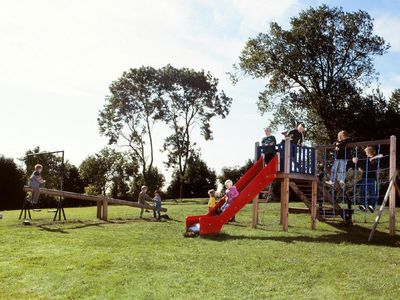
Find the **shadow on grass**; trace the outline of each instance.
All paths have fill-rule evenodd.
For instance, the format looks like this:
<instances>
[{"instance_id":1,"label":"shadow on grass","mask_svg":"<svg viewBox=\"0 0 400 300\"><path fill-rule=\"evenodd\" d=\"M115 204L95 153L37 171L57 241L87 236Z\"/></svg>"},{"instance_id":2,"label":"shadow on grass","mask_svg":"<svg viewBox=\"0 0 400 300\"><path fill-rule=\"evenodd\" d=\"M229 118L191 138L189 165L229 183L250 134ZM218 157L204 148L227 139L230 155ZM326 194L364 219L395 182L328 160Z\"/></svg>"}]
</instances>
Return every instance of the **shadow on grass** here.
<instances>
[{"instance_id":1,"label":"shadow on grass","mask_svg":"<svg viewBox=\"0 0 400 300\"><path fill-rule=\"evenodd\" d=\"M38 228L45 231L59 233L68 234L69 232L65 230L72 230L85 228L90 227L97 227L105 224L107 224L103 222L91 223L81 221L77 220L79 221L67 221L62 223L42 224L37 225ZM58 227L56 227L60 225L67 225L67 228L63 226L62 228ZM78 224L74 226L68 226L68 225L72 225L74 224Z\"/></svg>"},{"instance_id":2,"label":"shadow on grass","mask_svg":"<svg viewBox=\"0 0 400 300\"><path fill-rule=\"evenodd\" d=\"M235 235L224 233L202 236L202 238L220 242L231 240L251 240L272 241L276 241L288 243L302 242L313 243L326 243L339 244L343 243L359 245L369 245L391 247L400 247L400 236L397 235L393 237L384 232L376 231L371 242L368 242L368 238L370 233L370 229L356 225L346 227L342 225L338 227L338 224L329 224L343 231L339 232L340 233L325 234L318 236L308 236L304 235L288 236L257 236Z\"/></svg>"},{"instance_id":3,"label":"shadow on grass","mask_svg":"<svg viewBox=\"0 0 400 300\"><path fill-rule=\"evenodd\" d=\"M39 224L35 226L39 228L44 231L57 233L68 234L68 230L74 230L86 228L91 227L99 227L104 225L123 224L137 223L146 222L152 222L156 223L173 221L172 222L182 223L182 221L170 218L168 215L162 215L161 221L154 218L120 218L114 219L107 221L102 221L96 222L75 220L52 223ZM70 226L75 225L76 226Z\"/></svg>"}]
</instances>

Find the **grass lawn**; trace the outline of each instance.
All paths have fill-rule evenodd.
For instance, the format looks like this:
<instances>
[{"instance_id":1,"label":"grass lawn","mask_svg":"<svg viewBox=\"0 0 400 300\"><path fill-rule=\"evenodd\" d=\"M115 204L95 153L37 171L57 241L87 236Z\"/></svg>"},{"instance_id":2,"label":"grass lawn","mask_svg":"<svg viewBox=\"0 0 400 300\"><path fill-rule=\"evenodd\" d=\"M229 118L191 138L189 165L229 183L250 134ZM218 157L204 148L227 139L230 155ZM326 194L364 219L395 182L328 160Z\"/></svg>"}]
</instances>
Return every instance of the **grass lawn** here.
<instances>
[{"instance_id":1,"label":"grass lawn","mask_svg":"<svg viewBox=\"0 0 400 300\"><path fill-rule=\"evenodd\" d=\"M368 214L368 223L364 224L362 214L356 216L360 222L349 228L338 224L318 223L316 232L309 230L309 215L289 215L289 232L282 232L278 223L279 204L268 204L263 226L258 229L251 229L251 204L237 215L238 222L224 227L221 235L199 238L183 238L185 215L205 213L207 206L191 203L166 205L171 220L163 222L151 221L149 212L144 220L138 219L139 210L130 207L114 206L109 209L109 223L95 219L96 208L66 208L67 222L52 222L53 215L44 210L33 213L32 226L24 226L18 219L19 211L5 211L0 222L0 299L288 299L400 299L400 237L390 238L387 233L387 210L372 243L368 244L367 240L374 215ZM260 211L264 210L264 204L260 204Z\"/></svg>"}]
</instances>

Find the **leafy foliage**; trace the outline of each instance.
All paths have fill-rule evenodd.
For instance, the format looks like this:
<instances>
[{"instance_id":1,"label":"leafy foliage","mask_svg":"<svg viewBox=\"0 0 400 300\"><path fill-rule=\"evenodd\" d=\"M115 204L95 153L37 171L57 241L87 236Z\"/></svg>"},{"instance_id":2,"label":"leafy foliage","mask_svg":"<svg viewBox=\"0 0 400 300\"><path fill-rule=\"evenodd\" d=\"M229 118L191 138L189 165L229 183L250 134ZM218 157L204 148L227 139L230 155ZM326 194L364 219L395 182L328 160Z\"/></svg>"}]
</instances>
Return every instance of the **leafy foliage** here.
<instances>
[{"instance_id":1,"label":"leafy foliage","mask_svg":"<svg viewBox=\"0 0 400 300\"><path fill-rule=\"evenodd\" d=\"M101 135L102 134L109 138L109 144L117 144L121 140L127 143L141 166L143 178L147 178L152 169L154 155L152 129L155 122L160 119L161 101L159 89L159 75L157 70L151 67L142 67L137 69L131 69L127 72L123 73L122 77L115 81L110 86L111 96L106 97L106 102L103 109L99 114L98 121Z\"/></svg>"},{"instance_id":2,"label":"leafy foliage","mask_svg":"<svg viewBox=\"0 0 400 300\"><path fill-rule=\"evenodd\" d=\"M103 148L100 152L90 156L85 159L80 166L79 171L81 176L85 183L85 186L89 187L88 192L95 194L100 194L105 195L109 190L115 196L126 196L128 191L128 184L127 184L133 175L137 173L138 167L134 160L131 159L129 154L125 153L121 153L109 148Z\"/></svg>"},{"instance_id":3,"label":"leafy foliage","mask_svg":"<svg viewBox=\"0 0 400 300\"><path fill-rule=\"evenodd\" d=\"M152 195L156 189L161 189L164 185L165 181L165 177L164 176L159 170L157 167L152 167L152 168L148 174L147 180L146 178L145 180L141 174L136 175L133 180L132 195L134 201L136 201L140 192L141 186L145 185L148 186L149 194Z\"/></svg>"},{"instance_id":4,"label":"leafy foliage","mask_svg":"<svg viewBox=\"0 0 400 300\"><path fill-rule=\"evenodd\" d=\"M216 188L216 174L214 170L208 168L207 164L201 159L199 153L191 156L188 160L188 165L184 177L182 188L182 195L180 195L180 187L179 172L176 170L173 174L173 178L169 187L167 191L169 197L173 198L177 198L181 196L185 198L207 197L208 190Z\"/></svg>"},{"instance_id":5,"label":"leafy foliage","mask_svg":"<svg viewBox=\"0 0 400 300\"><path fill-rule=\"evenodd\" d=\"M232 99L226 96L222 90L219 94L217 89L218 79L212 77L210 73L184 68L178 69L168 65L161 69L163 96L163 119L172 129L173 133L165 139L164 149L168 154L167 167L175 167L178 178L181 184L181 195L189 158L194 157L196 143L192 141L191 133L196 126L199 126L201 134L206 140L212 139L211 118L218 116L224 118L228 115Z\"/></svg>"},{"instance_id":6,"label":"leafy foliage","mask_svg":"<svg viewBox=\"0 0 400 300\"><path fill-rule=\"evenodd\" d=\"M365 105L365 99L361 97L363 87L367 86L377 77L373 64L374 57L385 53L389 47L382 38L373 34L373 20L366 11L345 12L340 8L330 8L325 5L315 8L311 8L301 12L299 16L291 19L291 30L284 30L276 23L271 23L269 33L261 33L255 38L250 39L241 53L239 67L243 72L256 78L269 78L265 92L260 93L258 105L261 112L274 111L275 125L281 124L286 126L291 125L298 121L307 121L309 132L314 137L316 142L322 142L328 139L333 140L339 130L345 128L349 130L354 128L354 121L349 118L361 110Z\"/></svg>"},{"instance_id":7,"label":"leafy foliage","mask_svg":"<svg viewBox=\"0 0 400 300\"><path fill-rule=\"evenodd\" d=\"M233 183L236 183L253 165L253 163L249 158L243 166L223 167L221 171L221 175L218 176L218 179L221 184L224 184L225 181L229 179L233 181Z\"/></svg>"}]
</instances>

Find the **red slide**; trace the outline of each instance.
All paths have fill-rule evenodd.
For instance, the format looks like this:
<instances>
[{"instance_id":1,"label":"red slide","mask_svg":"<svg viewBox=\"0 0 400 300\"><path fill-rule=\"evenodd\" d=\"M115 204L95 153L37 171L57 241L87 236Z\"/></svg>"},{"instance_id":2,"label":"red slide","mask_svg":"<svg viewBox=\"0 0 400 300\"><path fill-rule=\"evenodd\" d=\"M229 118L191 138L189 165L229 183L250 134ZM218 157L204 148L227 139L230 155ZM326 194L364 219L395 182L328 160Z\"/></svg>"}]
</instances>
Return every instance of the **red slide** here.
<instances>
[{"instance_id":1,"label":"red slide","mask_svg":"<svg viewBox=\"0 0 400 300\"><path fill-rule=\"evenodd\" d=\"M200 235L220 232L221 228L249 202L275 179L277 170L278 159L276 155L267 165L268 166L263 167L263 156L261 156L259 160L243 175L235 185L239 192L239 196L232 202L228 208L219 215L216 214L219 208L225 203L226 197L222 198L209 214L198 216L188 216L186 219L186 231L191 230L188 228L195 226L199 227L199 231Z\"/></svg>"}]
</instances>

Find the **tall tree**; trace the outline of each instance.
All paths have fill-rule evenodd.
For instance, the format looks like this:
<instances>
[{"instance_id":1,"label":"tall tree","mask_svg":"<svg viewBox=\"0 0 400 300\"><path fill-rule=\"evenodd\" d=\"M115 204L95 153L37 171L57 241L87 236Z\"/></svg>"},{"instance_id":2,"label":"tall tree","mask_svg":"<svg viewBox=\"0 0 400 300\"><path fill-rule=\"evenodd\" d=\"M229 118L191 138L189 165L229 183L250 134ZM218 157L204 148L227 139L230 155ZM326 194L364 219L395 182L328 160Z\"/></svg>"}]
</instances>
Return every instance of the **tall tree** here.
<instances>
[{"instance_id":1,"label":"tall tree","mask_svg":"<svg viewBox=\"0 0 400 300\"><path fill-rule=\"evenodd\" d=\"M100 152L90 156L85 159L80 166L79 171L81 176L84 181L88 191L90 193L106 195L107 192L116 184L125 189L124 181L129 181L129 177L137 173L138 167L128 154L118 152L113 149L107 148L103 148ZM118 194L118 187L115 187L113 192ZM123 183L119 183L119 181L123 181Z\"/></svg>"},{"instance_id":2,"label":"tall tree","mask_svg":"<svg viewBox=\"0 0 400 300\"><path fill-rule=\"evenodd\" d=\"M210 169L204 161L200 157L199 153L196 153L188 159L186 172L184 178L182 190L182 197L189 198L202 198L207 197L207 193L209 189L216 188L216 174L214 170ZM180 197L180 183L178 170L176 170L171 178L173 178L167 191L169 196L173 198Z\"/></svg>"},{"instance_id":3,"label":"tall tree","mask_svg":"<svg viewBox=\"0 0 400 300\"><path fill-rule=\"evenodd\" d=\"M199 125L201 135L207 140L212 139L211 119L217 116L224 118L228 115L232 99L225 95L224 91L218 92L218 79L211 76L209 72L200 71L184 68L178 69L168 65L161 70L163 109L162 107L163 118L174 132L165 139L164 149L168 154L167 167L172 167L176 168L180 184L180 195L182 195L183 181L184 183L188 160L194 153L196 144L192 138L192 133L195 127Z\"/></svg>"},{"instance_id":4,"label":"tall tree","mask_svg":"<svg viewBox=\"0 0 400 300\"><path fill-rule=\"evenodd\" d=\"M129 146L142 168L142 175L146 180L152 169L154 160L154 151L152 130L155 122L160 119L159 111L160 113L161 102L159 88L159 75L157 70L151 67L143 67L135 69L131 69L110 85L111 96L106 97L106 102L102 110L99 114L98 121L101 134L109 137L109 144L120 144Z\"/></svg>"},{"instance_id":5,"label":"tall tree","mask_svg":"<svg viewBox=\"0 0 400 300\"><path fill-rule=\"evenodd\" d=\"M319 125L314 130L314 134L323 129L331 140L335 138L337 131L343 128L343 122L358 111L359 106L363 104L362 89L376 78L376 74L373 63L374 57L385 53L389 47L382 38L373 33L373 20L366 11L345 12L340 8L333 8L323 5L317 8L311 8L301 12L298 17L291 18L290 30L284 30L276 23L271 23L269 33L261 33L255 38L250 39L243 50L240 59L239 68L246 74L258 78L269 78L265 90L260 95L258 103L261 112L271 111L275 113L275 124L286 124L292 122L293 112L300 114L296 117L308 121L309 125Z\"/></svg>"}]
</instances>

